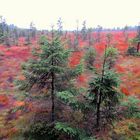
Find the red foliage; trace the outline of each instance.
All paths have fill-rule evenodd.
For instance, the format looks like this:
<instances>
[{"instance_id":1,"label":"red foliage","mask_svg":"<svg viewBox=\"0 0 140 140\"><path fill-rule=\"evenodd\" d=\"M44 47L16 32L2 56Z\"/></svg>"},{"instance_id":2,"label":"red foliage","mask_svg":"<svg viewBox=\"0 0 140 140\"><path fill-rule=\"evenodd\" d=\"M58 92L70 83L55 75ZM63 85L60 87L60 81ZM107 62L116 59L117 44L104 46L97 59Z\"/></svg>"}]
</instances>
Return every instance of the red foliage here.
<instances>
[{"instance_id":1,"label":"red foliage","mask_svg":"<svg viewBox=\"0 0 140 140\"><path fill-rule=\"evenodd\" d=\"M93 66L97 69L101 68L101 64L97 63Z\"/></svg>"},{"instance_id":2,"label":"red foliage","mask_svg":"<svg viewBox=\"0 0 140 140\"><path fill-rule=\"evenodd\" d=\"M21 75L17 78L22 81L23 80L25 80L25 76Z\"/></svg>"},{"instance_id":3,"label":"red foliage","mask_svg":"<svg viewBox=\"0 0 140 140\"><path fill-rule=\"evenodd\" d=\"M135 67L132 71L133 73L138 74L138 72L140 76L140 65L139 67Z\"/></svg>"},{"instance_id":4,"label":"red foliage","mask_svg":"<svg viewBox=\"0 0 140 140\"><path fill-rule=\"evenodd\" d=\"M18 44L19 42L19 46L14 46L8 47L4 46L0 46L0 66L0 88L5 90L10 89L10 90L14 88L14 86L13 81L18 75L20 80L24 80L25 78L21 73L21 64L26 61L31 57L31 50L28 46L24 46L25 42L25 38L20 38ZM140 68L138 65L140 59L138 58L133 58L126 56L125 57L121 55L120 55L118 61L117 59L117 64L115 67L119 73L125 74L121 78L123 82L122 92L127 95L134 93L139 93L140 89L138 83L139 85L139 81L140 71L139 73ZM106 34L109 32L102 32L101 35L101 42L99 43L94 43L94 46L97 52L97 57L95 62L94 65L98 70L100 70L102 62L102 58L101 57L104 51L104 50L106 43ZM74 67L79 64L84 54L83 47L88 45L88 43L84 41L79 37L79 46L82 51L73 52L70 58L69 59L69 65L70 67ZM121 32L111 32L113 36L111 43L115 43L118 50L124 53L129 45L124 41L123 33ZM87 75L83 74L77 78L77 82L78 82L80 86L84 86L87 83L88 79ZM1 98L0 100L0 104L6 104L10 101L11 103L11 99L5 96L6 97ZM135 32L128 32L129 38L133 38L136 34ZM16 106L21 106L25 104L22 102L17 102L13 104ZM68 33L73 42L74 37L74 33ZM36 42L37 41L33 40L33 44L36 48L37 47ZM94 33L92 38L96 39L97 34L95 33ZM132 64L134 63L130 60L137 62L138 63ZM133 76L129 75L129 76L125 73L132 74ZM134 81L136 82L134 84L133 80ZM128 88L128 84L129 82L129 86ZM126 59L130 58L129 59L129 60Z\"/></svg>"},{"instance_id":5,"label":"red foliage","mask_svg":"<svg viewBox=\"0 0 140 140\"><path fill-rule=\"evenodd\" d=\"M14 106L18 107L26 105L25 104L25 102L23 101L15 101Z\"/></svg>"},{"instance_id":6,"label":"red foliage","mask_svg":"<svg viewBox=\"0 0 140 140\"><path fill-rule=\"evenodd\" d=\"M125 71L125 70L122 66L118 65L115 66L115 67L118 72L120 73L124 73Z\"/></svg>"},{"instance_id":7,"label":"red foliage","mask_svg":"<svg viewBox=\"0 0 140 140\"><path fill-rule=\"evenodd\" d=\"M0 95L0 105L5 105L3 106L8 105L9 100L7 96L5 95Z\"/></svg>"},{"instance_id":8,"label":"red foliage","mask_svg":"<svg viewBox=\"0 0 140 140\"><path fill-rule=\"evenodd\" d=\"M116 46L120 52L122 52L127 51L128 47L129 46L125 43L123 42L119 42L121 43L117 43L119 44Z\"/></svg>"},{"instance_id":9,"label":"red foliage","mask_svg":"<svg viewBox=\"0 0 140 140\"><path fill-rule=\"evenodd\" d=\"M95 47L98 54L103 54L105 48L105 44L103 43L99 43L101 44L97 44Z\"/></svg>"},{"instance_id":10,"label":"red foliage","mask_svg":"<svg viewBox=\"0 0 140 140\"><path fill-rule=\"evenodd\" d=\"M128 92L127 88L123 87L121 87L121 92L125 94L126 96L130 95L129 90Z\"/></svg>"},{"instance_id":11,"label":"red foliage","mask_svg":"<svg viewBox=\"0 0 140 140\"><path fill-rule=\"evenodd\" d=\"M78 76L77 81L78 79L78 82L82 83L86 82L86 77L83 73L82 75Z\"/></svg>"},{"instance_id":12,"label":"red foliage","mask_svg":"<svg viewBox=\"0 0 140 140\"><path fill-rule=\"evenodd\" d=\"M73 53L70 58L69 61L69 63L70 67L74 67L79 64L81 59L83 55L83 53L78 51L77 52L73 52Z\"/></svg>"}]
</instances>

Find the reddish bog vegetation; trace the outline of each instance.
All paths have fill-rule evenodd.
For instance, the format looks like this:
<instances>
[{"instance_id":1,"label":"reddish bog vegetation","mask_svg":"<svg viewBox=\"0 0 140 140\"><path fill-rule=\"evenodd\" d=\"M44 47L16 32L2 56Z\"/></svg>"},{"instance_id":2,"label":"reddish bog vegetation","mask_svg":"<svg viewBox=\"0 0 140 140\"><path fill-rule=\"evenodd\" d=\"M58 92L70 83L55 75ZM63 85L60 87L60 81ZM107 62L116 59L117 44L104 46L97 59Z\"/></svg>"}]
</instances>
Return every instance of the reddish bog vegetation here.
<instances>
[{"instance_id":1,"label":"reddish bog vegetation","mask_svg":"<svg viewBox=\"0 0 140 140\"><path fill-rule=\"evenodd\" d=\"M28 46L24 46L24 38L20 38L19 41L19 46L14 46L8 47L4 46L0 46L0 110L2 110L6 108L12 108L12 106L23 106L26 104L22 101L20 101L16 100L15 95L15 90L14 81L17 76L20 80L24 79L24 78L21 72L21 65L22 63L27 61L31 56L31 51L34 46L37 46L36 41L33 42L33 45ZM128 48L128 44L124 41L124 37L122 32L111 32L113 36L112 43L114 43L116 48L118 48L119 52L117 63L115 67L117 70L121 75L121 88L120 86L122 93L123 93L128 96L131 95L135 95L139 97L140 97L140 58L135 58L131 56L126 56L125 53ZM101 43L96 43L94 46L98 54L95 66L97 68L101 67L100 61L98 61L104 51L105 45L106 44L105 40L106 32L104 32L100 35L102 35L102 39ZM79 64L84 55L84 50L82 49L76 52L73 52L69 60L69 63L70 67L74 67L78 64ZM84 73L78 77L77 80L77 84L81 86L87 86L87 79L91 76L87 73ZM79 47L82 48L87 44L84 41L80 40ZM128 32L129 38L133 38L134 37L136 33L134 32ZM10 129L10 133L11 133L17 130ZM21 112L17 112L16 117L19 116ZM30 109L32 108L32 104L29 105ZM74 37L71 34L72 38Z\"/></svg>"},{"instance_id":2,"label":"reddish bog vegetation","mask_svg":"<svg viewBox=\"0 0 140 140\"><path fill-rule=\"evenodd\" d=\"M29 59L31 55L31 49L33 45L37 45L35 41L32 43L34 43L31 47L24 46L24 38L20 38L19 41L19 46L14 46L8 47L4 46L0 46L0 89L6 91L6 90L10 91L14 89L14 81L17 76L21 79L24 78L21 73L21 64ZM124 41L123 33L121 32L111 32L113 36L112 42L116 44L115 45L118 49L120 53L116 66L115 66L118 72L122 74L122 85L121 89L123 93L127 95L132 94L139 94L140 92L139 82L140 74L140 65L139 67L140 58L134 58L129 56L125 56L124 54L128 48L128 44ZM84 50L79 50L81 51L73 52L70 58L70 63L68 64L72 67L74 67L78 64L79 64L81 59L84 55ZM102 41L101 43L97 43L94 47L95 47L98 54L102 54L104 50L105 46L105 38L107 33L103 31L102 36ZM77 79L81 84L87 81L86 79L88 75L84 74ZM3 99L4 94L0 99L0 104L4 104L4 101L7 102L8 98ZM133 38L136 34L135 32L129 32L129 38ZM79 47L84 47L82 46L87 44L81 40L80 39ZM96 68L100 67L100 63L96 63L95 66ZM96 58L100 57L100 55Z\"/></svg>"}]
</instances>

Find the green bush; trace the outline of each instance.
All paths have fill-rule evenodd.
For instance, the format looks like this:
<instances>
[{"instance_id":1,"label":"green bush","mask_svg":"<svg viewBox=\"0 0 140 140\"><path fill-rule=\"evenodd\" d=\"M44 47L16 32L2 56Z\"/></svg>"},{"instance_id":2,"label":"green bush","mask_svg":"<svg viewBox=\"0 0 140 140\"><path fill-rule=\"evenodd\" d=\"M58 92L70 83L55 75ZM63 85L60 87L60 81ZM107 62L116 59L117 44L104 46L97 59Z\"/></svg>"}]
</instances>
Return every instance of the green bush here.
<instances>
[{"instance_id":1,"label":"green bush","mask_svg":"<svg viewBox=\"0 0 140 140\"><path fill-rule=\"evenodd\" d=\"M58 135L54 130L54 124L50 124L52 123L48 124L47 122L36 122L32 124L31 125L28 131L24 132L24 135L25 139L32 140L57 140Z\"/></svg>"},{"instance_id":2,"label":"green bush","mask_svg":"<svg viewBox=\"0 0 140 140\"><path fill-rule=\"evenodd\" d=\"M140 102L140 100L135 97L131 96L129 96L127 101L125 101L121 103L122 107L125 107L126 108L124 114L127 118L132 118L130 117L136 118L140 118L140 107L138 105Z\"/></svg>"},{"instance_id":3,"label":"green bush","mask_svg":"<svg viewBox=\"0 0 140 140\"><path fill-rule=\"evenodd\" d=\"M29 140L64 140L62 139L66 140L65 138L67 138L67 140L95 140L93 137L88 136L84 130L70 126L69 124L65 123L58 122L54 123L41 122L38 122L34 123L30 126L29 131L28 131L24 133L24 137Z\"/></svg>"},{"instance_id":4,"label":"green bush","mask_svg":"<svg viewBox=\"0 0 140 140\"><path fill-rule=\"evenodd\" d=\"M131 46L130 46L127 51L127 55L133 55L133 56L137 54L137 51L135 47Z\"/></svg>"}]
</instances>

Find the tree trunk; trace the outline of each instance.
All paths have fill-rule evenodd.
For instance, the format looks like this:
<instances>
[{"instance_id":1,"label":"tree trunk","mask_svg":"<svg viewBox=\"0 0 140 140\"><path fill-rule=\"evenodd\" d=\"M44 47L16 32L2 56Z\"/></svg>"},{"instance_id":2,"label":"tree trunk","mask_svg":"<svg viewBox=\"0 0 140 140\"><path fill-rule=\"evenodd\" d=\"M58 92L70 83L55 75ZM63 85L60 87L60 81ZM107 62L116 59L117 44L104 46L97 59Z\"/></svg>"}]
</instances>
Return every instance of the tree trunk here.
<instances>
[{"instance_id":1,"label":"tree trunk","mask_svg":"<svg viewBox=\"0 0 140 140\"><path fill-rule=\"evenodd\" d=\"M54 122L55 120L55 109L54 96L54 73L52 71L52 76L51 89L52 87L51 94L51 100L52 104L51 111L51 122Z\"/></svg>"},{"instance_id":2,"label":"tree trunk","mask_svg":"<svg viewBox=\"0 0 140 140\"><path fill-rule=\"evenodd\" d=\"M140 42L138 42L137 49L137 54L139 52L140 46Z\"/></svg>"},{"instance_id":3,"label":"tree trunk","mask_svg":"<svg viewBox=\"0 0 140 140\"><path fill-rule=\"evenodd\" d=\"M52 104L51 109L51 122L54 122L55 120L55 101L54 100L55 96L54 93L55 95L54 91L55 93L54 84L54 71L51 72L51 79L52 77L51 81L52 79L51 84L51 100ZM54 36L53 25L52 27L52 42L54 38ZM54 66L54 59L52 56L52 60L51 65ZM53 56L53 51L52 54Z\"/></svg>"},{"instance_id":4,"label":"tree trunk","mask_svg":"<svg viewBox=\"0 0 140 140\"><path fill-rule=\"evenodd\" d=\"M100 112L101 98L101 93L99 91L98 95L99 93L98 98L97 107L96 120L96 127L99 128L100 124Z\"/></svg>"},{"instance_id":5,"label":"tree trunk","mask_svg":"<svg viewBox=\"0 0 140 140\"><path fill-rule=\"evenodd\" d=\"M100 124L100 109L101 105L102 93L100 89L99 88L97 102L97 106L96 119L96 127L99 128ZM105 51L103 64L102 69L101 82L102 83L103 83L104 77L105 66L107 57L106 58L106 54L107 44L105 47Z\"/></svg>"}]
</instances>

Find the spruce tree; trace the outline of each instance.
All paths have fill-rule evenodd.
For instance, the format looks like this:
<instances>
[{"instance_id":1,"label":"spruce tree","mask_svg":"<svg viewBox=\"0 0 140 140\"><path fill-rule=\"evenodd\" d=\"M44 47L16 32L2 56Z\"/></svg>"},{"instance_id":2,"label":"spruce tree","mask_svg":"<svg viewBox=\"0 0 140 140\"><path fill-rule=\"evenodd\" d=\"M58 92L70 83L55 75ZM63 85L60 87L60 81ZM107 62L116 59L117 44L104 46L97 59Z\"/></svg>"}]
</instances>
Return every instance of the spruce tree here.
<instances>
[{"instance_id":1,"label":"spruce tree","mask_svg":"<svg viewBox=\"0 0 140 140\"><path fill-rule=\"evenodd\" d=\"M111 33L107 33L106 36L106 40L108 48L109 47L111 46L111 43L113 35Z\"/></svg>"},{"instance_id":2,"label":"spruce tree","mask_svg":"<svg viewBox=\"0 0 140 140\"><path fill-rule=\"evenodd\" d=\"M4 18L0 17L0 43L4 42L3 41L4 36L3 25L3 19Z\"/></svg>"},{"instance_id":3,"label":"spruce tree","mask_svg":"<svg viewBox=\"0 0 140 140\"><path fill-rule=\"evenodd\" d=\"M139 53L140 45L140 25L138 25L137 34L136 38L137 46L137 53Z\"/></svg>"},{"instance_id":4,"label":"spruce tree","mask_svg":"<svg viewBox=\"0 0 140 140\"><path fill-rule=\"evenodd\" d=\"M33 22L31 22L30 25L30 38L31 36L34 40L36 37L36 28Z\"/></svg>"},{"instance_id":5,"label":"spruce tree","mask_svg":"<svg viewBox=\"0 0 140 140\"><path fill-rule=\"evenodd\" d=\"M8 42L7 44L8 41L6 40L10 39L8 37L8 25L7 25L5 20L1 15L0 17L0 43L5 43L7 46ZM7 41L7 42L6 43L6 41Z\"/></svg>"},{"instance_id":6,"label":"spruce tree","mask_svg":"<svg viewBox=\"0 0 140 140\"><path fill-rule=\"evenodd\" d=\"M92 70L93 70L93 65L95 61L96 57L96 52L94 48L90 47L88 47L85 54L85 64L87 69Z\"/></svg>"},{"instance_id":7,"label":"spruce tree","mask_svg":"<svg viewBox=\"0 0 140 140\"><path fill-rule=\"evenodd\" d=\"M63 28L62 23L63 23L61 18L59 18L57 22L58 30L58 32L59 36L63 35Z\"/></svg>"},{"instance_id":8,"label":"spruce tree","mask_svg":"<svg viewBox=\"0 0 140 140\"><path fill-rule=\"evenodd\" d=\"M93 33L92 35L93 31L92 28L88 28L87 33L88 45L88 46L92 46L94 43Z\"/></svg>"},{"instance_id":9,"label":"spruce tree","mask_svg":"<svg viewBox=\"0 0 140 140\"><path fill-rule=\"evenodd\" d=\"M71 69L68 63L69 61L70 50L64 48L64 44L62 44L58 34L56 34L53 30L51 33L51 38L46 40L44 36L43 39L42 45L40 49L33 52L33 55L35 59L31 59L28 63L23 65L23 72L25 77L25 81L17 81L20 90L24 90L29 91L33 88L37 88L39 90L46 88L47 92L50 92L52 105L51 119L52 123L55 119L55 104L54 99L56 95L56 93L65 90L76 91L72 88L69 88L72 86L71 79L76 78L81 72L81 65L79 65L75 68Z\"/></svg>"},{"instance_id":10,"label":"spruce tree","mask_svg":"<svg viewBox=\"0 0 140 140\"><path fill-rule=\"evenodd\" d=\"M101 72L97 73L91 80L89 84L89 88L88 93L86 97L90 104L91 105L93 105L94 110L96 113L95 112L96 120L96 126L98 129L101 125L101 121L103 123L104 118L107 122L111 123L112 121L115 117L116 107L119 102L119 94L117 88L119 85L119 81L118 74L112 69L110 69L108 62L113 55L114 53L115 55L114 50L112 52L112 49L106 47L104 56L102 68Z\"/></svg>"},{"instance_id":11,"label":"spruce tree","mask_svg":"<svg viewBox=\"0 0 140 140\"><path fill-rule=\"evenodd\" d=\"M75 51L79 50L78 49L79 41L79 21L78 20L76 21L77 25L76 29L74 33L74 39L73 46Z\"/></svg>"},{"instance_id":12,"label":"spruce tree","mask_svg":"<svg viewBox=\"0 0 140 140\"><path fill-rule=\"evenodd\" d=\"M51 95L47 98L51 98L51 117L50 124L49 122L46 126L45 122L42 122L42 125L38 127L38 124L32 125L30 130L28 133L29 135L37 137L47 138L51 137L50 140L52 139L53 140L58 139L58 134L57 136L55 135L59 133L61 134L63 132L68 134L66 135L73 135L73 131L75 131L76 135L72 137L76 137L79 133L79 130L75 129L75 128L68 127L69 125L63 125L63 123L61 123L61 118L60 120L56 119L56 115L55 113L57 105L56 102L60 102L69 101L69 97L73 97L74 98L77 93L78 95L78 92L77 87L73 84L75 84L74 80L82 71L82 64L77 65L75 68L71 68L68 63L69 63L69 60L70 50L64 48L64 46L61 42L61 41L58 34L57 36L53 30L51 33L51 38L47 39L44 38L43 41L42 45L40 49L34 50L33 54L34 58L27 63L23 65L23 71L25 78L25 80L21 81L17 81L18 88L21 90L30 92L32 89L36 89L36 92L45 91L47 95ZM76 102L72 102L75 100L71 100L69 103L73 105L74 108L78 108ZM44 133L42 137L40 133L43 130ZM71 129L70 131L69 128ZM66 131L61 131L64 130Z\"/></svg>"},{"instance_id":13,"label":"spruce tree","mask_svg":"<svg viewBox=\"0 0 140 140\"><path fill-rule=\"evenodd\" d=\"M97 33L96 42L100 43L101 41L101 36L102 26L98 25L97 28Z\"/></svg>"},{"instance_id":14,"label":"spruce tree","mask_svg":"<svg viewBox=\"0 0 140 140\"><path fill-rule=\"evenodd\" d=\"M130 40L130 44L131 46L130 45L127 51L127 54L130 55L139 55L140 45L140 25L138 25L137 30L137 32L136 37Z\"/></svg>"},{"instance_id":15,"label":"spruce tree","mask_svg":"<svg viewBox=\"0 0 140 140\"><path fill-rule=\"evenodd\" d=\"M83 21L83 25L82 23L83 26L81 30L83 42L84 41L87 39L87 32L86 21Z\"/></svg>"},{"instance_id":16,"label":"spruce tree","mask_svg":"<svg viewBox=\"0 0 140 140\"><path fill-rule=\"evenodd\" d=\"M127 25L126 25L123 30L123 34L125 39L126 44L128 41L128 29L129 29Z\"/></svg>"}]
</instances>

